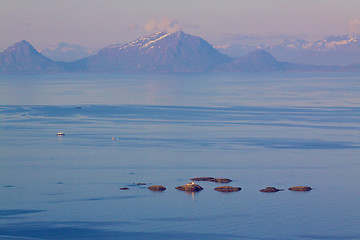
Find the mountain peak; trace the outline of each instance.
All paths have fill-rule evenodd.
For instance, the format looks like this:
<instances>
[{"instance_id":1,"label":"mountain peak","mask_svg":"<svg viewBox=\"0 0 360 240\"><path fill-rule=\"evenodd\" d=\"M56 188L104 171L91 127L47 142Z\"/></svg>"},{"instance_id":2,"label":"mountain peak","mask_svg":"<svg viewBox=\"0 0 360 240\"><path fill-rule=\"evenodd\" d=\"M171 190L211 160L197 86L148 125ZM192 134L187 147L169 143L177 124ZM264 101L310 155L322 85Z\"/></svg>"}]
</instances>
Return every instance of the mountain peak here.
<instances>
[{"instance_id":1,"label":"mountain peak","mask_svg":"<svg viewBox=\"0 0 360 240\"><path fill-rule=\"evenodd\" d=\"M17 42L12 46L16 46L14 45L19 46L23 46L32 47L32 46L29 42L25 40L22 40Z\"/></svg>"},{"instance_id":2,"label":"mountain peak","mask_svg":"<svg viewBox=\"0 0 360 240\"><path fill-rule=\"evenodd\" d=\"M56 63L41 54L36 50L33 47L29 42L23 40L16 43L8 48L4 51L0 53L0 72L21 72L25 73L40 72L58 72L62 71L61 67Z\"/></svg>"},{"instance_id":3,"label":"mountain peak","mask_svg":"<svg viewBox=\"0 0 360 240\"><path fill-rule=\"evenodd\" d=\"M14 51L18 49L18 50L22 49L20 50L25 50L36 51L30 43L25 40L20 40L22 41L17 42L11 46L6 49L5 52L7 51L8 52Z\"/></svg>"},{"instance_id":4,"label":"mountain peak","mask_svg":"<svg viewBox=\"0 0 360 240\"><path fill-rule=\"evenodd\" d=\"M135 40L129 43L112 45L102 49L98 53L77 61L69 62L55 62L44 56L33 48L30 43L24 40L16 43L4 51L0 53L0 72L35 73L45 73L70 71L91 72L129 72L134 73L139 72L144 73L157 72L205 72L209 71L232 72L258 72L281 71L354 71L358 69L358 65L350 66L347 68L316 66L303 64L293 64L282 61L278 61L269 53L258 48L245 56L237 58L232 58L219 52L202 38L179 31L177 32L161 32L153 33ZM350 44L356 50L360 41L359 36L350 36L330 37L313 45L316 45L337 48L340 46L346 46ZM71 51L74 46L69 44L61 43L58 50L62 52ZM307 48L310 43L297 41L285 43L292 48L306 44Z\"/></svg>"},{"instance_id":5,"label":"mountain peak","mask_svg":"<svg viewBox=\"0 0 360 240\"><path fill-rule=\"evenodd\" d=\"M101 50L95 55L85 59L87 66L95 71L139 72L193 72L206 71L220 62L229 62L231 58L222 54L215 49L207 42L201 38L180 31L172 33L160 32L147 35L128 43L111 45Z\"/></svg>"},{"instance_id":6,"label":"mountain peak","mask_svg":"<svg viewBox=\"0 0 360 240\"><path fill-rule=\"evenodd\" d=\"M274 63L278 61L269 53L263 50L255 50L253 51L252 51L245 56L245 58L254 62L261 62Z\"/></svg>"},{"instance_id":7,"label":"mountain peak","mask_svg":"<svg viewBox=\"0 0 360 240\"><path fill-rule=\"evenodd\" d=\"M143 37L141 37L131 42L123 44L117 44L111 45L107 47L100 51L106 51L110 49L111 49L111 51L115 49L119 51L121 50L130 49L137 49L135 48L142 49L158 47L166 40L166 39L171 38L174 40L180 40L186 38L198 38L193 36L192 36L183 32L184 31L178 31L173 33L165 32L160 32L152 33Z\"/></svg>"},{"instance_id":8,"label":"mountain peak","mask_svg":"<svg viewBox=\"0 0 360 240\"><path fill-rule=\"evenodd\" d=\"M283 64L278 62L272 55L265 51L261 50L255 50L245 55L247 56L240 57L232 61L231 63L219 66L218 71L242 72L263 72L280 71Z\"/></svg>"},{"instance_id":9,"label":"mountain peak","mask_svg":"<svg viewBox=\"0 0 360 240\"><path fill-rule=\"evenodd\" d=\"M143 37L141 37L131 42L123 44L114 44L104 48L105 49L100 50L100 52L104 52L117 50L118 51L131 48L138 48L145 47L152 43L157 41L169 35L171 35L170 34L163 32L156 32L158 33L153 33Z\"/></svg>"},{"instance_id":10,"label":"mountain peak","mask_svg":"<svg viewBox=\"0 0 360 240\"><path fill-rule=\"evenodd\" d=\"M187 34L182 31L179 31L171 33L171 35L181 36L190 35L188 34Z\"/></svg>"}]
</instances>

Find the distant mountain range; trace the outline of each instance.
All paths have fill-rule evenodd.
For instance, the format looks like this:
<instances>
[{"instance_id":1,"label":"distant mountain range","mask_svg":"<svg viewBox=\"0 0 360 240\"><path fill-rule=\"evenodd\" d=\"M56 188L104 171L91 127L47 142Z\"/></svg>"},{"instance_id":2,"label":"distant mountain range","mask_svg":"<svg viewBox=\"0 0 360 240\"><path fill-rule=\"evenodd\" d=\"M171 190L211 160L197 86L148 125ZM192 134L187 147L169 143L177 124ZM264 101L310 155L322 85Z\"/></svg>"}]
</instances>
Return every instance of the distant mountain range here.
<instances>
[{"instance_id":1,"label":"distant mountain range","mask_svg":"<svg viewBox=\"0 0 360 240\"><path fill-rule=\"evenodd\" d=\"M338 66L325 66L306 64L297 64L277 61L270 53L262 50L255 50L242 57L235 58L221 53L202 38L190 35L180 31L173 33L157 33L146 36L125 44L116 44L103 48L93 55L84 58L79 60L69 62L59 61L54 61L43 55L37 51L26 41L22 41L17 43L0 53L0 72L7 73L44 73L67 72L112 72L135 73L184 72L261 72L284 71L360 71L360 64L354 64L342 67Z\"/></svg>"},{"instance_id":2,"label":"distant mountain range","mask_svg":"<svg viewBox=\"0 0 360 240\"><path fill-rule=\"evenodd\" d=\"M55 61L61 61L70 62L88 57L96 53L96 50L94 49L87 48L79 45L62 42L62 43L42 49L37 50L45 56Z\"/></svg>"},{"instance_id":3,"label":"distant mountain range","mask_svg":"<svg viewBox=\"0 0 360 240\"><path fill-rule=\"evenodd\" d=\"M351 34L353 35L330 36L318 41L312 42L297 39L289 40L284 40L279 43L266 44L262 43L253 43L256 41L245 41L241 44L231 44L216 47L219 51L232 57L236 57L244 55L254 50L258 50L260 49L268 52L279 60L288 62L313 64L320 65L348 65L360 62L360 34Z\"/></svg>"}]
</instances>

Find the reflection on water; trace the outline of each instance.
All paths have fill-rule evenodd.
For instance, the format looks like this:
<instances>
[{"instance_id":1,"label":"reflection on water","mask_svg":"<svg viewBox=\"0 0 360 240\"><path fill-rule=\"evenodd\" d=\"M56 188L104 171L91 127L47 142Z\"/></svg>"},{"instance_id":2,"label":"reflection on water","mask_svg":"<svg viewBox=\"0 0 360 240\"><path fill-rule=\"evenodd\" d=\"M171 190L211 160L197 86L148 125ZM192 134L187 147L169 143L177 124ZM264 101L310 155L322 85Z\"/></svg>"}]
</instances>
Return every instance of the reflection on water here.
<instances>
[{"instance_id":1,"label":"reflection on water","mask_svg":"<svg viewBox=\"0 0 360 240\"><path fill-rule=\"evenodd\" d=\"M15 76L1 75L0 80L0 239L232 239L359 239L359 200L360 112L359 77L352 74L213 74L153 75L100 75L80 74ZM190 178L201 176L225 177L233 180L230 185L242 187L241 192L225 194L214 191L221 184L210 182L200 182L204 190L197 193L178 191L174 187L188 183ZM268 185L284 189L296 185L307 185L313 188L312 192L300 193L285 191L267 194L258 191ZM147 185L163 185L168 189L160 193L148 191ZM56 136L57 131L65 131L65 136ZM126 191L119 190L125 186L130 188ZM133 183L147 183L144 187Z\"/></svg>"},{"instance_id":2,"label":"reflection on water","mask_svg":"<svg viewBox=\"0 0 360 240\"><path fill-rule=\"evenodd\" d=\"M73 105L96 104L122 105L126 104L147 105L196 106L276 106L325 106L340 107L349 106L358 107L359 94L359 78L357 73L342 74L338 73L269 73L237 74L212 74L147 75L105 74L50 74L25 76L21 75L0 75L0 104L5 105L11 104L20 105Z\"/></svg>"}]
</instances>

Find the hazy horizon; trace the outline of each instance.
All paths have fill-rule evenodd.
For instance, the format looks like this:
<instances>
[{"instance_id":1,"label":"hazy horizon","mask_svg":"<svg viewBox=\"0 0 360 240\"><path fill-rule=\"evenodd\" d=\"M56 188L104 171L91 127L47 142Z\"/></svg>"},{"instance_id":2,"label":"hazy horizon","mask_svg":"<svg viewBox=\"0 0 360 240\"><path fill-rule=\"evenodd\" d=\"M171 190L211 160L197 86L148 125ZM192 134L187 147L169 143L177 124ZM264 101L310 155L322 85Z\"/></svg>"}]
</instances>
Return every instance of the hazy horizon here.
<instances>
[{"instance_id":1,"label":"hazy horizon","mask_svg":"<svg viewBox=\"0 0 360 240\"><path fill-rule=\"evenodd\" d=\"M27 40L37 48L41 48L63 42L94 48L100 48L111 44L128 42L155 31L171 31L182 30L193 35L201 36L212 44L236 43L245 37L262 37L266 38L293 37L305 39L318 39L327 35L335 35L355 33L360 33L360 2L352 0L346 1L335 0L301 1L286 1L276 0L270 1L230 0L223 2L214 0L182 1L164 0L142 1L118 1L114 0L100 1L90 1L80 0L76 1L64 0L47 1L39 0L28 1L22 0L13 1L7 0L0 0L1 9L0 14L0 49L4 49L20 40Z\"/></svg>"},{"instance_id":2,"label":"hazy horizon","mask_svg":"<svg viewBox=\"0 0 360 240\"><path fill-rule=\"evenodd\" d=\"M236 240L240 239L273 240L341 240L360 239L360 194L359 187L360 151L360 0L86 0L0 0L0 239L45 240L124 239L169 240ZM227 178L231 181L195 181L203 190L198 192L177 190L197 177ZM68 46L36 52L27 42L21 42L7 51L2 51L24 39L37 50L63 42L80 45L86 48ZM180 30L188 34L160 34L134 41L154 32L175 32ZM270 41L305 39L277 45L264 45ZM217 192L219 186L236 187L237 192ZM91 55L87 48L99 49L114 44L118 44ZM153 185L163 185L166 191L153 192ZM323 39L327 36L355 34L359 35ZM263 192L268 186L276 189L271 192Z\"/></svg>"}]
</instances>

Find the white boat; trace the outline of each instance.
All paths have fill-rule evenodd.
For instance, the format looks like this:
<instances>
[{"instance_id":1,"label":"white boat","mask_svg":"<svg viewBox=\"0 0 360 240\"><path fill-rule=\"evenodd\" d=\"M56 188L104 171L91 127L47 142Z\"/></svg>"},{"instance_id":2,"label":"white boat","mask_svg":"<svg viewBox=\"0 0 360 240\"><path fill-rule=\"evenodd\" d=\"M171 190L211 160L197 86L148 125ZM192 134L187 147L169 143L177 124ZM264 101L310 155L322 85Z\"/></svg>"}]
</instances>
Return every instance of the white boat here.
<instances>
[{"instance_id":1,"label":"white boat","mask_svg":"<svg viewBox=\"0 0 360 240\"><path fill-rule=\"evenodd\" d=\"M61 132L57 132L57 134L58 136L65 135L65 133L60 131Z\"/></svg>"}]
</instances>

